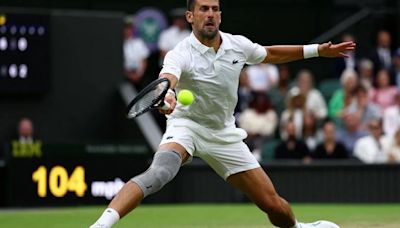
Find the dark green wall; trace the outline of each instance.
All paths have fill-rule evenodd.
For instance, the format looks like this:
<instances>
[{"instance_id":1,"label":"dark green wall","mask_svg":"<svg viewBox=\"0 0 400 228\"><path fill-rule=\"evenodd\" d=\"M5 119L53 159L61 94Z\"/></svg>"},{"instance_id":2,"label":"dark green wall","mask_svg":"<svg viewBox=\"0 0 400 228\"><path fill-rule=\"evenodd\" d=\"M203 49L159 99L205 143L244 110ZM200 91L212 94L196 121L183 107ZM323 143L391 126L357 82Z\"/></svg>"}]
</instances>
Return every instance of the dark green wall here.
<instances>
[{"instance_id":1,"label":"dark green wall","mask_svg":"<svg viewBox=\"0 0 400 228\"><path fill-rule=\"evenodd\" d=\"M122 14L115 12L111 13L99 12L54 10L50 12L52 21L50 25L51 35L51 84L50 91L42 95L7 96L0 99L0 141L6 141L15 134L16 125L19 119L24 116L28 116L34 121L36 136L47 142L106 142L119 140L120 136L129 126L125 121L123 112L125 107L118 94L118 83L122 81Z\"/></svg>"},{"instance_id":2,"label":"dark green wall","mask_svg":"<svg viewBox=\"0 0 400 228\"><path fill-rule=\"evenodd\" d=\"M223 21L221 29L229 32L245 34L255 41L266 44L307 42L331 26L330 21L334 12L332 9L332 0L321 1L313 0L244 0L226 1L221 1L223 16ZM56 1L46 0L16 0L0 0L0 6L45 8L52 9L74 9L97 10L116 11L128 13L134 13L141 8L151 6L167 12L173 8L186 6L186 0L171 0L167 1L151 0L142 1L116 0L86 0L82 1L74 0L60 0Z\"/></svg>"}]
</instances>

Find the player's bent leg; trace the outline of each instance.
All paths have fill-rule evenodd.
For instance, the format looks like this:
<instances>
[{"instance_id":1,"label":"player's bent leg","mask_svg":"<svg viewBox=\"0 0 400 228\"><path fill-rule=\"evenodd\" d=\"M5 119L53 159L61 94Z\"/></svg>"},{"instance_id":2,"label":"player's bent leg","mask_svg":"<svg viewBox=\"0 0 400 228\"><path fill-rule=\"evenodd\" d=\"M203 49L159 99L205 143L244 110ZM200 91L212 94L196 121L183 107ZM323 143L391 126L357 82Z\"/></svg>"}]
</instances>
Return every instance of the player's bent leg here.
<instances>
[{"instance_id":1,"label":"player's bent leg","mask_svg":"<svg viewBox=\"0 0 400 228\"><path fill-rule=\"evenodd\" d=\"M267 213L272 224L278 227L289 228L310 228L314 227L323 228L339 228L339 226L331 222L322 220L312 223L297 223L294 215L287 201L280 197L277 193L271 181L262 168L253 169L228 176L227 182L238 188L243 192L262 210Z\"/></svg>"},{"instance_id":2,"label":"player's bent leg","mask_svg":"<svg viewBox=\"0 0 400 228\"><path fill-rule=\"evenodd\" d=\"M271 181L262 168L254 169L234 174L227 178L227 182L241 190L245 194L263 211L267 214L272 224L279 227L286 227L284 228L294 227L296 223L294 215L288 203L282 198L278 195Z\"/></svg>"},{"instance_id":3,"label":"player's bent leg","mask_svg":"<svg viewBox=\"0 0 400 228\"><path fill-rule=\"evenodd\" d=\"M134 182L138 185L141 190L143 194L143 198L149 195L158 191L166 184L173 179L178 172L182 162L181 156L179 153L172 150L163 150L155 154L153 161L151 165L147 171L131 179Z\"/></svg>"},{"instance_id":4,"label":"player's bent leg","mask_svg":"<svg viewBox=\"0 0 400 228\"><path fill-rule=\"evenodd\" d=\"M184 163L190 156L183 147L175 143L169 143L160 146L159 150L155 153L153 161L148 170L141 174L133 178L125 184L118 194L112 200L108 207L92 227L102 227L106 228L110 227L121 218L139 205L143 198L159 190L176 176L182 163Z\"/></svg>"}]
</instances>

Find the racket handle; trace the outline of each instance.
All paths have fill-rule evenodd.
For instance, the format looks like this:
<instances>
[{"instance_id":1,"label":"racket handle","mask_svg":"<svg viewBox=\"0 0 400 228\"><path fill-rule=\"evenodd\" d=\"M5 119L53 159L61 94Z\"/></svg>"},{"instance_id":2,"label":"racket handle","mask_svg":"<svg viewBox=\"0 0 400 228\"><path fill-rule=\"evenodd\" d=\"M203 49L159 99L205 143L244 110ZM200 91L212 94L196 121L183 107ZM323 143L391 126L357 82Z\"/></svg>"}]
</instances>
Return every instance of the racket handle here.
<instances>
[{"instance_id":1,"label":"racket handle","mask_svg":"<svg viewBox=\"0 0 400 228\"><path fill-rule=\"evenodd\" d=\"M171 109L170 108L171 106L168 102L164 101L162 105L161 104L160 109L165 110Z\"/></svg>"}]
</instances>

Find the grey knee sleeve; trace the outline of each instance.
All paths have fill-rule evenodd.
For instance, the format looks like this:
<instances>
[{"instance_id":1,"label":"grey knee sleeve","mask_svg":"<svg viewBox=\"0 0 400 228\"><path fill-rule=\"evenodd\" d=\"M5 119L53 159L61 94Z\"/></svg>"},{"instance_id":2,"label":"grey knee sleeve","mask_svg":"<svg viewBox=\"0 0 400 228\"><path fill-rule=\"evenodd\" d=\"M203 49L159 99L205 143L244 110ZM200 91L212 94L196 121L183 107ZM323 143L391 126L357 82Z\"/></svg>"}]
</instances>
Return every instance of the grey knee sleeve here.
<instances>
[{"instance_id":1,"label":"grey knee sleeve","mask_svg":"<svg viewBox=\"0 0 400 228\"><path fill-rule=\"evenodd\" d=\"M141 174L131 179L134 182L140 187L145 197L160 190L161 188L175 177L178 172L182 162L182 159L180 154L174 151L170 150L171 151L158 151L154 156L153 161L148 170Z\"/></svg>"}]
</instances>

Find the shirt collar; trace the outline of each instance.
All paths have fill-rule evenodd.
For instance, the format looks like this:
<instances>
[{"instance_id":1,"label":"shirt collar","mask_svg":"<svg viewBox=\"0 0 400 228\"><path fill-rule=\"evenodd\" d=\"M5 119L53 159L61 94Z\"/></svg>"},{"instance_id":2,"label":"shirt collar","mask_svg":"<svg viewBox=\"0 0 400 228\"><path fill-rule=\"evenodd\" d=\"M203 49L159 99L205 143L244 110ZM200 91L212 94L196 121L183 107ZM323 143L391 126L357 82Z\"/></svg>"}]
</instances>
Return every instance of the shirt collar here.
<instances>
[{"instance_id":1,"label":"shirt collar","mask_svg":"<svg viewBox=\"0 0 400 228\"><path fill-rule=\"evenodd\" d=\"M232 45L228 37L224 32L220 32L222 40L222 43L220 48L224 49L222 50L227 50L232 49Z\"/></svg>"},{"instance_id":2,"label":"shirt collar","mask_svg":"<svg viewBox=\"0 0 400 228\"><path fill-rule=\"evenodd\" d=\"M203 45L195 36L193 32L190 35L189 39L192 46L196 49L202 54L203 54L209 50L210 48L210 47ZM219 31L222 41L220 48L220 49L225 50L232 49L232 45L226 34L220 31Z\"/></svg>"}]
</instances>

